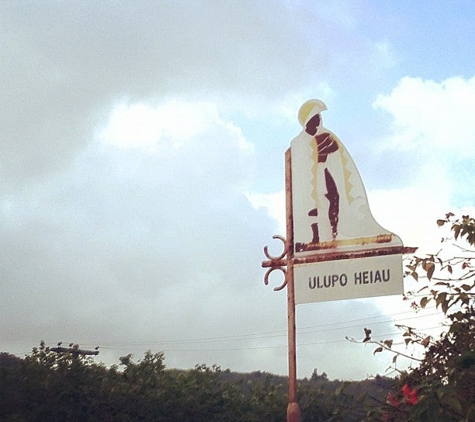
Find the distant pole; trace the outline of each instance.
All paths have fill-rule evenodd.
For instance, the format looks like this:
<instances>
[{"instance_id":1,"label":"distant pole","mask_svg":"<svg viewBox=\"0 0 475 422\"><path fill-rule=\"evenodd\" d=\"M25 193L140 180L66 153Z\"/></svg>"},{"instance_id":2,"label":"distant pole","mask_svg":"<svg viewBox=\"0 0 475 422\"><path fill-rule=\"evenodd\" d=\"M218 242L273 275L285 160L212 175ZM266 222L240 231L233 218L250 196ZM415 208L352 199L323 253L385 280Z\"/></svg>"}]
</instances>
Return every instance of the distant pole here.
<instances>
[{"instance_id":1,"label":"distant pole","mask_svg":"<svg viewBox=\"0 0 475 422\"><path fill-rule=\"evenodd\" d=\"M84 356L90 355L95 356L99 354L98 346L95 350L90 350L80 349L78 344L71 345L67 348L65 347L61 347L61 343L59 343L57 347L53 347L49 349L51 351L60 354L64 354L68 353L73 355L74 356L82 355L83 356Z\"/></svg>"},{"instance_id":2,"label":"distant pole","mask_svg":"<svg viewBox=\"0 0 475 422\"><path fill-rule=\"evenodd\" d=\"M301 414L297 396L297 381L296 358L296 323L295 300L294 282L293 259L294 254L293 247L293 224L292 201L292 182L291 159L290 147L285 154L285 178L286 200L286 241L287 263L286 279L287 283L288 328L288 354L289 376L289 400L287 410L287 422L301 422Z\"/></svg>"}]
</instances>

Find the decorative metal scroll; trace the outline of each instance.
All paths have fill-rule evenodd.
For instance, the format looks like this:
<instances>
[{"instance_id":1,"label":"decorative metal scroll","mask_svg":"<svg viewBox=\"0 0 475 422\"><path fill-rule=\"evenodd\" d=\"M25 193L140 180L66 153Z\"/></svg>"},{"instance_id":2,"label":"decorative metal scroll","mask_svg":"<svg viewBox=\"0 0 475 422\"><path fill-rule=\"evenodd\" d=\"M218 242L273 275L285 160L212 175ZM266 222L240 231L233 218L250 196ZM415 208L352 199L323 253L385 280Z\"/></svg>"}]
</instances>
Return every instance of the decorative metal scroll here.
<instances>
[{"instance_id":1,"label":"decorative metal scroll","mask_svg":"<svg viewBox=\"0 0 475 422\"><path fill-rule=\"evenodd\" d=\"M274 235L272 239L278 239L282 241L284 245L283 252L278 256L271 256L266 245L264 248L264 253L268 260L262 262L262 268L268 268L264 276L264 281L265 285L269 285L269 277L272 272L278 270L282 272L284 276L284 282L279 286L274 288L274 291L279 291L283 289L287 286L287 266L288 250L287 243L285 238L279 235Z\"/></svg>"}]
</instances>

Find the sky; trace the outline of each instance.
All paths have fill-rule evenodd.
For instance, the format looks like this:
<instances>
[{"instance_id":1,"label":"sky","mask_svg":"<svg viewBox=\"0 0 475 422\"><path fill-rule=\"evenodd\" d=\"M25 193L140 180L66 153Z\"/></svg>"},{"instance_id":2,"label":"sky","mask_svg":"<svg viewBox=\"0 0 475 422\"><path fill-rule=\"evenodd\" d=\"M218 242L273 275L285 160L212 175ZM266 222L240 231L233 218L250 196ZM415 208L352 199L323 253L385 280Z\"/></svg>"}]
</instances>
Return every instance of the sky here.
<instances>
[{"instance_id":1,"label":"sky","mask_svg":"<svg viewBox=\"0 0 475 422\"><path fill-rule=\"evenodd\" d=\"M146 350L165 352L166 367L187 369L203 363L242 372L262 371L287 374L287 316L285 291L272 291L282 281L274 273L269 286L264 286L263 247L278 255L282 244L271 236L285 234L284 153L301 129L296 115L301 104L312 97L322 99L329 109L323 113L324 124L339 136L355 161L364 182L373 215L380 224L423 253L438 251L441 234L434 221L449 212L475 214L473 198L475 146L475 7L471 0L440 2L322 0L224 1L6 1L0 1L0 287L0 350L24 356L43 339L47 345L75 342L83 348L101 347L97 360L110 365L131 352L139 360ZM416 315L401 296L306 304L297 306L297 376L310 377L314 369L334 379L359 379L387 372L393 356L373 353L374 346L351 343L344 337L364 338L363 327L371 327L375 339L400 338L394 322L405 323L427 331L435 328L433 308ZM406 280L405 291L415 287Z\"/></svg>"}]
</instances>

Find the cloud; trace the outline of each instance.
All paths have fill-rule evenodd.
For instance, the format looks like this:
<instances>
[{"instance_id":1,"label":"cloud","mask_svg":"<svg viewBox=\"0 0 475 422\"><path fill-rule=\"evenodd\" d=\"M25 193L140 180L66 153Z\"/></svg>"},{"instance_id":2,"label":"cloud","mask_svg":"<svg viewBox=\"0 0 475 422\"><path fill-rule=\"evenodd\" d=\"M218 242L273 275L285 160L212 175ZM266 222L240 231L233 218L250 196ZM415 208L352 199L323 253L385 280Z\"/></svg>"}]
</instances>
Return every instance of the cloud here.
<instances>
[{"instance_id":1,"label":"cloud","mask_svg":"<svg viewBox=\"0 0 475 422\"><path fill-rule=\"evenodd\" d=\"M373 105L377 109L390 114L393 119L391 133L380 148L387 153L397 153L412 158L409 166L405 169L406 175L411 175L412 184L441 196L450 196L451 205L460 206L468 205L471 199L467 192L467 188L470 184L473 158L475 154L475 147L473 141L475 134L475 125L470 115L475 106L475 78L467 79L460 77L449 78L439 83L418 78L404 77L389 95L379 95Z\"/></svg>"},{"instance_id":2,"label":"cloud","mask_svg":"<svg viewBox=\"0 0 475 422\"><path fill-rule=\"evenodd\" d=\"M171 102L141 114L146 120L150 113L161 119L160 130L146 130L135 122L137 105L119 109L101 133L101 137L84 149L66 170L36 184L34 188L18 191L3 203L1 228L3 241L1 247L2 287L1 315L11 328L3 335L6 342L31 344L43 338L48 341L85 341L118 346L116 341L160 345L160 339L210 337L227 330L240 332L239 326L249 318L239 316L245 307L252 307L245 312L254 316L262 297L249 301L249 293L261 286L256 280L260 275L259 265L247 265L259 259L264 241L273 226L264 212L254 210L246 198L253 152L252 147L232 124L221 119L212 107ZM182 122L169 118L177 108L186 111ZM200 125L193 125L192 110L199 111ZM126 141L115 135L123 133L121 129L128 133Z\"/></svg>"},{"instance_id":3,"label":"cloud","mask_svg":"<svg viewBox=\"0 0 475 422\"><path fill-rule=\"evenodd\" d=\"M253 207L257 209L264 208L267 212L269 216L275 220L278 224L278 233L282 235L286 234L285 197L285 191L281 191L273 193L266 194L258 193L248 193L247 196L249 200Z\"/></svg>"},{"instance_id":4,"label":"cloud","mask_svg":"<svg viewBox=\"0 0 475 422\"><path fill-rule=\"evenodd\" d=\"M197 135L201 135L215 127L228 131L235 137L237 145L244 153L252 153L255 147L244 138L240 128L236 126L230 121L225 121L219 114L215 103L201 101L192 102L174 99L159 104L153 108L150 104L138 103L130 105L122 104L114 109L108 121L99 132L99 136L104 143L122 148L140 148L153 151L161 147L164 142L170 142L173 149L179 150L193 144Z\"/></svg>"},{"instance_id":5,"label":"cloud","mask_svg":"<svg viewBox=\"0 0 475 422\"><path fill-rule=\"evenodd\" d=\"M317 14L314 7L305 7L305 13L298 4L247 1L231 4L216 1L171 3L146 1L136 8L127 3L116 4L85 1L71 5L47 1L40 6L19 2L5 3L1 5L4 47L0 68L5 82L2 88L0 127L4 141L0 143L0 175L4 181L3 190L26 183L67 166L77 153L93 138L96 126L101 126L115 105L178 98L219 103L222 110L240 110L250 115L264 114L299 91L304 99L329 82L323 72L333 66L333 75L347 72L344 57L354 54L354 48L343 42L336 58L332 51L332 42L345 38L365 45L358 54L361 62L365 56L372 55L372 41L356 36L356 27L347 24L355 11L343 2L338 13L330 5L319 5ZM327 40L325 28L337 31L339 27L345 28L345 36ZM311 35L316 29L322 28L320 36Z\"/></svg>"},{"instance_id":6,"label":"cloud","mask_svg":"<svg viewBox=\"0 0 475 422\"><path fill-rule=\"evenodd\" d=\"M461 77L453 77L438 83L434 81L417 78L404 77L389 95L379 95L374 103L374 107L391 114L393 118L393 127L395 134L392 140L392 146L407 150L424 149L426 154L442 152L453 155L459 154L461 149L467 154L475 154L475 147L472 141L475 134L475 127L471 118L471 112L475 106L475 77L467 80Z\"/></svg>"},{"instance_id":7,"label":"cloud","mask_svg":"<svg viewBox=\"0 0 475 422\"><path fill-rule=\"evenodd\" d=\"M145 2L138 8L117 4L85 2L67 6L52 2L22 7L20 3L2 4L3 37L6 48L0 66L6 84L2 87L2 116L0 120L4 142L0 144L2 176L8 182L27 180L67 164L69 159L91 139L94 128L109 112L113 103L127 99L134 103L141 100L170 95L185 95L189 98L203 96L207 97L234 93L242 98L265 92L287 92L290 88L285 63L288 59L302 62L305 48L300 42L293 22L286 22L281 7L267 17L266 30L261 27L261 10L254 4L226 5L212 1L209 8L195 3L170 5L165 3ZM295 37L287 37L286 33L294 33ZM271 68L273 77L268 77Z\"/></svg>"}]
</instances>

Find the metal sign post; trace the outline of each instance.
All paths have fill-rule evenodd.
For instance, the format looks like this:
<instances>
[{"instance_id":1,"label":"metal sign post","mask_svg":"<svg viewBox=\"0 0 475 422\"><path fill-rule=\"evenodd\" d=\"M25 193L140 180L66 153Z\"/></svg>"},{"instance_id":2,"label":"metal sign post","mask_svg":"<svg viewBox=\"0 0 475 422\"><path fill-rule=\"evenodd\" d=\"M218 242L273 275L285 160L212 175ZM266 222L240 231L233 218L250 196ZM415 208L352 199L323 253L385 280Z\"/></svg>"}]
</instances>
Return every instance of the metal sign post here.
<instances>
[{"instance_id":1,"label":"metal sign post","mask_svg":"<svg viewBox=\"0 0 475 422\"><path fill-rule=\"evenodd\" d=\"M297 396L297 380L296 357L296 329L295 306L295 290L293 272L293 227L292 204L292 194L291 153L289 148L285 155L285 175L286 197L286 232L287 237L286 239L280 236L274 236L275 239L280 239L284 244L284 252L279 256L273 257L268 252L268 248L264 246L264 253L268 260L262 262L262 266L268 269L264 277L264 281L266 285L269 283L269 276L272 271L279 270L283 272L284 276L284 281L281 286L274 288L275 292L287 287L288 336L288 365L289 369L288 392L287 422L301 422L301 414Z\"/></svg>"}]
</instances>

